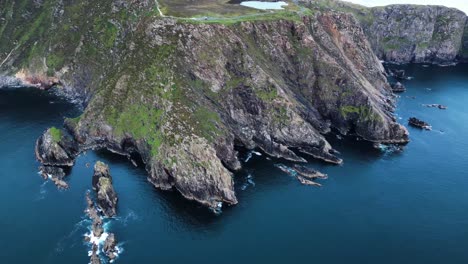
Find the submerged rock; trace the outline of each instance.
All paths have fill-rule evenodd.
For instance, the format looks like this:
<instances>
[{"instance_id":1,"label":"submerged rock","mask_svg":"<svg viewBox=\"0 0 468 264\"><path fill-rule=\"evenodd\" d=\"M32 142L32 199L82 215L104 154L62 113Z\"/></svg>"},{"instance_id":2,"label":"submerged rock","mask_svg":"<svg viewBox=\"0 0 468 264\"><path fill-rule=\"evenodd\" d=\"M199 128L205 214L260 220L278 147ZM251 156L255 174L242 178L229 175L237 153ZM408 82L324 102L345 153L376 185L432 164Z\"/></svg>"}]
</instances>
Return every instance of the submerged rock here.
<instances>
[{"instance_id":1,"label":"submerged rock","mask_svg":"<svg viewBox=\"0 0 468 264\"><path fill-rule=\"evenodd\" d=\"M297 176L297 178L301 184L306 185L312 186L316 186L320 187L322 186L321 184L305 178L301 176Z\"/></svg>"},{"instance_id":2,"label":"submerged rock","mask_svg":"<svg viewBox=\"0 0 468 264\"><path fill-rule=\"evenodd\" d=\"M402 83L398 82L392 85L392 90L394 93L398 93L405 92L406 90L406 88Z\"/></svg>"},{"instance_id":3,"label":"submerged rock","mask_svg":"<svg viewBox=\"0 0 468 264\"><path fill-rule=\"evenodd\" d=\"M97 203L100 208L106 217L111 217L116 215L116 209L118 198L112 184L112 178L110 174L109 167L105 163L98 161L94 167L94 174L92 180L92 185L97 194Z\"/></svg>"},{"instance_id":4,"label":"submerged rock","mask_svg":"<svg viewBox=\"0 0 468 264\"><path fill-rule=\"evenodd\" d=\"M428 124L428 123L414 117L411 117L408 121L411 126L412 124L412 126L427 130L431 130L432 128L432 126Z\"/></svg>"},{"instance_id":5,"label":"submerged rock","mask_svg":"<svg viewBox=\"0 0 468 264\"><path fill-rule=\"evenodd\" d=\"M423 104L423 106L431 108L437 108L442 110L446 110L448 107L444 105L438 104Z\"/></svg>"}]
</instances>

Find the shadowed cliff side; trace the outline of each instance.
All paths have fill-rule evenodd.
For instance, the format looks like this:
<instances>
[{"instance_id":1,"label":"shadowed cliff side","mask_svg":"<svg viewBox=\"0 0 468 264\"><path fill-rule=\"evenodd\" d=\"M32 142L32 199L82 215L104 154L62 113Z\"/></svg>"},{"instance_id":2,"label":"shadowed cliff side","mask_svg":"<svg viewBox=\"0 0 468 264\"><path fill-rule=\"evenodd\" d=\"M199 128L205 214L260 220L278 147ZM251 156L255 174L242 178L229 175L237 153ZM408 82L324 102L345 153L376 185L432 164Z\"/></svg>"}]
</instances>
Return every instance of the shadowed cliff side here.
<instances>
[{"instance_id":1,"label":"shadowed cliff side","mask_svg":"<svg viewBox=\"0 0 468 264\"><path fill-rule=\"evenodd\" d=\"M66 126L79 144L81 149L104 148L123 155L138 153L142 158L149 174L148 180L160 189L175 188L185 197L214 208L224 203L237 204L231 172L241 167L234 146L239 145L250 149L259 148L270 155L300 162L305 161L300 152L336 165L342 162L323 135L335 128L343 134L354 133L369 141L385 143L404 143L408 141L408 132L393 118L394 98L384 75L383 67L374 54L362 29L352 15L333 11L311 12L306 17L293 14L273 19L223 23L207 23L158 17L151 3L144 1L129 3L118 1L104 1L94 10L87 9L94 5L87 1L50 1L27 7L31 23L41 29L31 32L27 39L23 39L25 28L14 21L23 21L15 12L3 16L8 22L1 27L2 54L7 54L14 49L9 58L0 68L6 75L26 74L60 79L62 92L70 96L79 96L86 106L83 116L66 120ZM16 12L19 7L15 0L3 5Z\"/></svg>"}]
</instances>

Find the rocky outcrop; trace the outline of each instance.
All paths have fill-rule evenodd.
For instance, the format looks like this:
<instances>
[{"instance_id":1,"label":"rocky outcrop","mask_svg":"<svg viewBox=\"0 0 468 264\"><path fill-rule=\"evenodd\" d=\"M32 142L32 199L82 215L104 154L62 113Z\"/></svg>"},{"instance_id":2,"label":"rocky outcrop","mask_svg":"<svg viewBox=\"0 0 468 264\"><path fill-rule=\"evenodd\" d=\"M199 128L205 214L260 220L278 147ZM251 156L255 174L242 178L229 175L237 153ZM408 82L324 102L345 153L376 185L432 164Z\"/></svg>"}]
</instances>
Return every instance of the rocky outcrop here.
<instances>
[{"instance_id":1,"label":"rocky outcrop","mask_svg":"<svg viewBox=\"0 0 468 264\"><path fill-rule=\"evenodd\" d=\"M65 173L64 168L73 166L76 157L79 153L79 147L75 140L69 134L62 130L54 127L52 127L44 132L44 134L36 141L35 152L37 160L43 165L38 169L45 180L49 179L52 180L59 189L68 189L68 184L64 181Z\"/></svg>"},{"instance_id":2,"label":"rocky outcrop","mask_svg":"<svg viewBox=\"0 0 468 264\"><path fill-rule=\"evenodd\" d=\"M74 165L74 161L76 157L79 152L79 147L73 138L69 136L66 132L60 129L54 127L45 131L44 133L36 142L35 152L37 160L46 166L65 167L70 167Z\"/></svg>"},{"instance_id":3,"label":"rocky outcrop","mask_svg":"<svg viewBox=\"0 0 468 264\"><path fill-rule=\"evenodd\" d=\"M395 93L399 93L404 92L406 91L406 87L400 82L397 82L392 85L392 91Z\"/></svg>"},{"instance_id":4,"label":"rocky outcrop","mask_svg":"<svg viewBox=\"0 0 468 264\"><path fill-rule=\"evenodd\" d=\"M106 255L109 259L111 261L115 260L116 259L118 254L117 249L117 240L114 234L112 233L110 233L106 239L104 243L104 247L103 250Z\"/></svg>"},{"instance_id":5,"label":"rocky outcrop","mask_svg":"<svg viewBox=\"0 0 468 264\"><path fill-rule=\"evenodd\" d=\"M60 189L67 189L69 188L68 183L63 180L66 175L63 169L64 168L59 167L49 166L39 166L39 171L44 180L45 180L49 179L53 181L56 186Z\"/></svg>"},{"instance_id":6,"label":"rocky outcrop","mask_svg":"<svg viewBox=\"0 0 468 264\"><path fill-rule=\"evenodd\" d=\"M423 106L430 108L437 108L442 110L446 110L448 107L444 105L438 104L423 104Z\"/></svg>"},{"instance_id":7,"label":"rocky outcrop","mask_svg":"<svg viewBox=\"0 0 468 264\"><path fill-rule=\"evenodd\" d=\"M101 259L99 258L98 251L98 247L97 245L93 245L92 248L92 250L90 258L90 264L101 264Z\"/></svg>"},{"instance_id":8,"label":"rocky outcrop","mask_svg":"<svg viewBox=\"0 0 468 264\"><path fill-rule=\"evenodd\" d=\"M86 211L85 211L91 220L92 222L92 232L94 236L95 237L99 237L104 233L103 224L102 220L98 211L93 201L90 196L89 191L86 195L86 200L87 206Z\"/></svg>"},{"instance_id":9,"label":"rocky outcrop","mask_svg":"<svg viewBox=\"0 0 468 264\"><path fill-rule=\"evenodd\" d=\"M427 130L431 130L432 128L432 126L426 122L414 117L410 117L408 121L409 125L419 128Z\"/></svg>"},{"instance_id":10,"label":"rocky outcrop","mask_svg":"<svg viewBox=\"0 0 468 264\"><path fill-rule=\"evenodd\" d=\"M114 261L118 257L119 251L117 245L117 241L116 237L114 233L104 233L102 213L103 215L105 211L98 210L94 202L91 197L89 192L87 192L86 197L87 208L85 212L92 221L91 231L92 233L86 236L85 239L87 242L91 243L92 249L91 259L91 263L100 263L101 260L99 256L101 252L105 254L110 262ZM99 242L104 239L105 238L104 242Z\"/></svg>"},{"instance_id":11,"label":"rocky outcrop","mask_svg":"<svg viewBox=\"0 0 468 264\"><path fill-rule=\"evenodd\" d=\"M93 190L95 190L97 195L97 203L104 215L108 217L112 217L116 215L116 209L118 198L112 184L112 178L110 174L109 167L102 162L98 161L94 167L94 174L92 178L92 182Z\"/></svg>"},{"instance_id":12,"label":"rocky outcrop","mask_svg":"<svg viewBox=\"0 0 468 264\"><path fill-rule=\"evenodd\" d=\"M316 170L303 166L296 164L293 167L294 170L301 176L305 178L313 180L316 179L326 179L328 176Z\"/></svg>"}]
</instances>

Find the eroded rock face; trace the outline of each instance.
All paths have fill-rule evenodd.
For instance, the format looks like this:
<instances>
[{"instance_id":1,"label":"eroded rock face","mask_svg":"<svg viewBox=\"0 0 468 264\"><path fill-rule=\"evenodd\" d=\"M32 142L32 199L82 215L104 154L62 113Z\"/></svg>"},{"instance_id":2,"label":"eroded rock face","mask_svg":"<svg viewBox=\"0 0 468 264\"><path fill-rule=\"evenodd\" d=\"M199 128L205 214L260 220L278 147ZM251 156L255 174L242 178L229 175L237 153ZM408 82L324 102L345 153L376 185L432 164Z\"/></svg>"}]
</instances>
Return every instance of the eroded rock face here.
<instances>
[{"instance_id":1,"label":"eroded rock face","mask_svg":"<svg viewBox=\"0 0 468 264\"><path fill-rule=\"evenodd\" d=\"M79 148L75 140L64 131L60 129L55 128L51 128L46 130L42 136L37 140L35 150L36 157L40 163L46 166L66 167L70 167L74 165L74 161L76 157L79 152Z\"/></svg>"},{"instance_id":2,"label":"eroded rock face","mask_svg":"<svg viewBox=\"0 0 468 264\"><path fill-rule=\"evenodd\" d=\"M98 161L94 167L94 174L92 180L92 185L97 194L97 204L104 214L104 215L108 217L112 217L116 215L116 208L118 199L115 191L112 184L112 178L110 174L109 167L102 162Z\"/></svg>"},{"instance_id":3,"label":"eroded rock face","mask_svg":"<svg viewBox=\"0 0 468 264\"><path fill-rule=\"evenodd\" d=\"M335 127L344 134L355 133L369 141L388 143L404 143L408 141L408 131L396 122L392 114L394 108L392 90L385 77L383 66L373 54L362 30L352 15L328 11L313 17L305 17L300 21L271 21L245 22L230 26L215 24L182 24L170 19L158 19L149 24L142 38L148 41L144 48L162 57L152 64L151 57L139 60L148 63L138 72L148 72L148 68L161 66L165 69L155 77L148 75L137 80L124 72L119 73L114 84L105 88L111 93L95 95L79 122L70 126L82 146L100 145L119 153L138 152L146 164L150 182L162 189L175 188L185 197L214 208L223 202L229 204L237 203L230 169L238 169L240 164L234 150L235 143L250 149L259 148L270 155L293 161L306 161L296 153L300 151L313 157L337 164L342 162L323 135ZM119 113L111 117L107 113Z\"/></svg>"},{"instance_id":4,"label":"eroded rock face","mask_svg":"<svg viewBox=\"0 0 468 264\"><path fill-rule=\"evenodd\" d=\"M366 32L369 40L377 56L387 61L401 63L407 63L411 62L420 63L428 63L445 64L455 62L461 53L464 44L463 39L467 17L463 12L456 9L439 6L394 5L393 5L385 7L372 8L371 13L373 17L372 24L367 28Z\"/></svg>"},{"instance_id":5,"label":"eroded rock face","mask_svg":"<svg viewBox=\"0 0 468 264\"><path fill-rule=\"evenodd\" d=\"M393 118L394 98L384 74L383 66L374 54L363 30L352 15L334 11L324 12L319 10L308 16L296 15L273 21L248 21L230 24L216 23L189 23L173 19L147 16L148 10L154 10L155 1L116 1L104 0L98 5L86 2L72 14L62 6L47 5L18 7L9 0L3 6L15 6L11 17L0 11L1 17L25 27L45 15L53 14L50 20L41 21L53 25L40 25L46 29L54 29L58 32L30 33L36 44L34 52L27 46L14 47L22 39L13 39L18 25L8 23L1 39L8 38L0 47L2 54L12 53L11 59L0 67L0 71L12 75L24 71L42 77L51 73L63 83L63 93L85 99L86 108L82 116L66 122L81 149L104 148L123 155L138 153L147 167L149 181L161 189L176 189L185 197L214 208L222 203L237 204L231 170L239 170L240 164L234 146L239 145L250 149L259 148L269 155L293 161L305 161L298 152L336 164L343 162L324 136L334 128L343 134L354 133L369 141L383 143L404 143L408 141L408 132ZM37 142L38 158L46 165L71 166L74 155L60 142L53 142L47 133ZM114 215L115 197L109 177L99 177L96 186L108 215ZM100 21L112 21L111 30L104 32L87 21L94 21L97 16ZM66 20L74 30L62 31L61 22ZM136 14L131 21L120 15L120 11ZM31 18L20 17L27 12Z\"/></svg>"}]
</instances>

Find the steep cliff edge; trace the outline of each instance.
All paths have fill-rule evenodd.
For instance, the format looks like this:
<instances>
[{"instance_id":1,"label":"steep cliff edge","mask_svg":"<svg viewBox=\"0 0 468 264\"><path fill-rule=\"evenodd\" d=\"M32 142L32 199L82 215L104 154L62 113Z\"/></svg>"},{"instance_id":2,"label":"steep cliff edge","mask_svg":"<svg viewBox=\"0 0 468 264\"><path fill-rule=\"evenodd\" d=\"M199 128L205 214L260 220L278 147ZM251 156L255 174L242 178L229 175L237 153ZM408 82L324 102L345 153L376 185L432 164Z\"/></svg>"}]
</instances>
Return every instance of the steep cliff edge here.
<instances>
[{"instance_id":1,"label":"steep cliff edge","mask_svg":"<svg viewBox=\"0 0 468 264\"><path fill-rule=\"evenodd\" d=\"M312 8L319 9L334 9L353 13L360 22L376 55L383 60L396 63L421 63L448 64L459 61L464 61L468 59L468 35L467 16L462 11L452 8L441 6L397 5L370 8L345 2L332 0L324 0L312 1L303 1Z\"/></svg>"},{"instance_id":2,"label":"steep cliff edge","mask_svg":"<svg viewBox=\"0 0 468 264\"><path fill-rule=\"evenodd\" d=\"M463 40L464 33L467 17L463 12L456 9L439 6L422 6L400 5L394 5L381 8L372 8L371 13L373 17L373 21L370 25L366 26L368 38L375 51L376 55L387 61L402 63L412 62L419 63L428 63L443 64L453 62L462 56Z\"/></svg>"},{"instance_id":3,"label":"steep cliff edge","mask_svg":"<svg viewBox=\"0 0 468 264\"><path fill-rule=\"evenodd\" d=\"M270 155L300 162L305 161L299 152L333 163L342 163L323 135L334 128L344 134L355 133L369 141L387 143L404 143L408 141L408 133L393 117L393 95L384 75L384 70L371 48L362 29L352 15L332 11L310 12L306 15L290 14L279 17L241 21L205 23L184 19L163 18L158 16L152 1L135 1L131 3L119 1L104 1L97 6L88 1L50 1L17 7L17 1L8 1L0 6L11 10L0 17L5 21L0 28L1 54L8 58L0 67L4 75L35 76L59 79L64 93L81 98L86 106L83 116L66 120L66 125L82 149L100 147L125 155L139 153L146 165L150 182L162 189L176 188L184 197L197 201L210 207L217 207L223 202L233 204L237 203L231 171L239 169L241 165L234 147L259 148ZM26 21L18 14L25 12L20 8L26 8L29 17ZM32 31L27 28L32 25L37 28Z\"/></svg>"}]
</instances>

